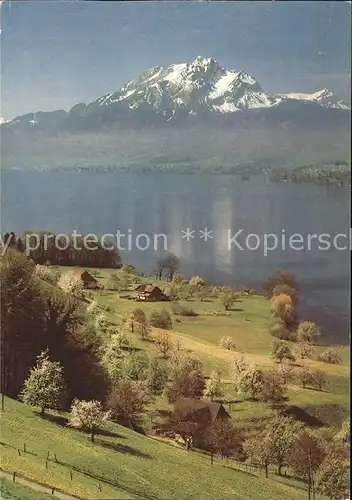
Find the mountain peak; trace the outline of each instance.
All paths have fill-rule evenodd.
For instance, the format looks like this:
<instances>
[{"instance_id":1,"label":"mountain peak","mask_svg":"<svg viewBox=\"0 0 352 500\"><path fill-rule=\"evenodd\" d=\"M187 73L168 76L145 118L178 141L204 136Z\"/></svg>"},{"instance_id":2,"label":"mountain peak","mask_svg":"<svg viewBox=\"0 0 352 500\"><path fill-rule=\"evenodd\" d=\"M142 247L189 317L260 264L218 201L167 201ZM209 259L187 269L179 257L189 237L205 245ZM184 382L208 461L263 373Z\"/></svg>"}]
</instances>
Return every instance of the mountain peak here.
<instances>
[{"instance_id":1,"label":"mountain peak","mask_svg":"<svg viewBox=\"0 0 352 500\"><path fill-rule=\"evenodd\" d=\"M74 106L68 114L68 120L72 128L83 126L82 124L111 124L118 121L129 120L133 122L146 121L168 122L172 120L198 116L205 120L213 115L229 115L250 110L265 110L273 107L275 116L282 116L274 110L280 108L287 122L291 119L284 114L295 110L303 115L306 108L310 113L315 108L319 114L319 108L331 108L339 110L349 110L348 104L325 88L310 94L306 93L270 94L263 89L257 79L242 69L236 70L223 68L214 58L198 55L194 60L164 66L156 66L148 69L116 91L100 97L87 105L81 103ZM53 114L42 116L36 118L31 115L23 115L19 121L30 128L37 128L46 118L45 127L54 122L57 118ZM259 116L259 113L250 113L254 116ZM60 115L60 120L65 118Z\"/></svg>"},{"instance_id":2,"label":"mountain peak","mask_svg":"<svg viewBox=\"0 0 352 500\"><path fill-rule=\"evenodd\" d=\"M216 60L214 58L210 57L209 58L198 55L191 64L194 65L201 65L208 66L216 64L216 65L218 64Z\"/></svg>"}]
</instances>

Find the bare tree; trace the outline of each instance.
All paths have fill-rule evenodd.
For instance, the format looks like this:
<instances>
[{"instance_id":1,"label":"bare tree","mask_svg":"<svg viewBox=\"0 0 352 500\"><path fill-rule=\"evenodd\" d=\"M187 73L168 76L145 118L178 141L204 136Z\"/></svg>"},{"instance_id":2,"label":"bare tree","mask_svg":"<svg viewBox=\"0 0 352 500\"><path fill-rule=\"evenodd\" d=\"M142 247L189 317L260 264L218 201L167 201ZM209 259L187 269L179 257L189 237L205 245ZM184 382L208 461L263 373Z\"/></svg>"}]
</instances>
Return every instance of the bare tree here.
<instances>
[{"instance_id":1,"label":"bare tree","mask_svg":"<svg viewBox=\"0 0 352 500\"><path fill-rule=\"evenodd\" d=\"M155 271L154 270L155 274L158 279L162 279L164 278L172 282L174 275L178 272L179 268L179 259L176 255L172 253L168 253L165 257L157 260Z\"/></svg>"},{"instance_id":2,"label":"bare tree","mask_svg":"<svg viewBox=\"0 0 352 500\"><path fill-rule=\"evenodd\" d=\"M164 358L167 358L170 354L173 349L173 343L171 339L169 334L165 332L161 332L163 333L160 333L155 341L156 344L158 349Z\"/></svg>"}]
</instances>

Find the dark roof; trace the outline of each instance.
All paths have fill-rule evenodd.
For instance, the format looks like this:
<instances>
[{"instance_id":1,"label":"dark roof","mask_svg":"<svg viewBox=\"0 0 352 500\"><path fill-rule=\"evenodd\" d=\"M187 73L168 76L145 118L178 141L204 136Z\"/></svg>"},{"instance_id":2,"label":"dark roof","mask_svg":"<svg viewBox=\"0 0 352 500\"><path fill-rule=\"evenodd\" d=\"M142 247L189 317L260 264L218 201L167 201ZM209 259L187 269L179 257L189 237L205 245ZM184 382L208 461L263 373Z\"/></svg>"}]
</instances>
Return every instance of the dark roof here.
<instances>
[{"instance_id":1,"label":"dark roof","mask_svg":"<svg viewBox=\"0 0 352 500\"><path fill-rule=\"evenodd\" d=\"M210 418L212 423L215 421L221 409L230 417L228 413L225 409L221 403L211 402L206 401L197 399L189 398L179 398L177 405L179 411L181 415L181 418L185 418L193 413L206 410L209 411Z\"/></svg>"},{"instance_id":2,"label":"dark roof","mask_svg":"<svg viewBox=\"0 0 352 500\"><path fill-rule=\"evenodd\" d=\"M89 278L90 279L96 281L97 281L90 273L83 268L77 267L75 267L72 271L72 273L73 275L81 277L82 278L84 274L86 279L88 276Z\"/></svg>"},{"instance_id":3,"label":"dark roof","mask_svg":"<svg viewBox=\"0 0 352 500\"><path fill-rule=\"evenodd\" d=\"M137 286L135 290L135 291L147 293L149 294L153 292L153 291L157 291L163 294L162 290L157 286L150 284L142 284L138 286Z\"/></svg>"}]
</instances>

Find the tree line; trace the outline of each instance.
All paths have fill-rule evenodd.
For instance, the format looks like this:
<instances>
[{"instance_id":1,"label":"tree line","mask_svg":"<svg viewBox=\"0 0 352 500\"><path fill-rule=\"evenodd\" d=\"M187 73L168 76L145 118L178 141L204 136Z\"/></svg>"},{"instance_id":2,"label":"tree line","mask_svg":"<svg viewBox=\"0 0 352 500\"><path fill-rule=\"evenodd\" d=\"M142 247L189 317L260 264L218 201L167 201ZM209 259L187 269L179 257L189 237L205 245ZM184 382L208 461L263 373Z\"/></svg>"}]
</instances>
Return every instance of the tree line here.
<instances>
[{"instance_id":1,"label":"tree line","mask_svg":"<svg viewBox=\"0 0 352 500\"><path fill-rule=\"evenodd\" d=\"M65 266L77 266L107 268L117 268L121 267L121 260L117 248L105 249L99 241L92 243L82 235L76 237L62 236L46 231L35 232L27 231L17 237L14 232L6 233L2 238L3 245L5 248L12 248L24 253L37 264L47 264Z\"/></svg>"},{"instance_id":2,"label":"tree line","mask_svg":"<svg viewBox=\"0 0 352 500\"><path fill-rule=\"evenodd\" d=\"M306 182L317 184L336 184L340 186L351 185L351 164L347 160L330 164L318 165L320 164L314 164L288 168L274 169L270 175L270 179L274 181L282 181L299 183Z\"/></svg>"},{"instance_id":3,"label":"tree line","mask_svg":"<svg viewBox=\"0 0 352 500\"><path fill-rule=\"evenodd\" d=\"M13 397L17 397L22 387L29 370L34 364L41 351L48 349L52 357L64 367L68 390L68 397L93 397L101 396L103 387L108 383L108 379L100 365L96 347L89 339L91 326L85 323L80 302L51 284L38 277L34 262L13 248L9 248L0 260L1 308L1 392Z\"/></svg>"}]
</instances>

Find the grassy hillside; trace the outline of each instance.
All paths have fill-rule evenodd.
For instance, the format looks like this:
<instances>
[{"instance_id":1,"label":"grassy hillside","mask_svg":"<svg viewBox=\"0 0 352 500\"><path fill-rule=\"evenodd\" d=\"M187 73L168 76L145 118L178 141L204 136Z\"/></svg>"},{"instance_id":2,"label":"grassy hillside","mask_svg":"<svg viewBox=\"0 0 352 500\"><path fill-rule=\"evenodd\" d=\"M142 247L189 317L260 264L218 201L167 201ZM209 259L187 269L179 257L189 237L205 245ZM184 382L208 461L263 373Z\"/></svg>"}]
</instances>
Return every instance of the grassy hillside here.
<instances>
[{"instance_id":1,"label":"grassy hillside","mask_svg":"<svg viewBox=\"0 0 352 500\"><path fill-rule=\"evenodd\" d=\"M1 498L5 500L20 500L24 499L29 500L49 500L53 498L51 495L35 491L27 487L20 484L14 483L7 479L2 479L0 489L1 494Z\"/></svg>"},{"instance_id":2,"label":"grassy hillside","mask_svg":"<svg viewBox=\"0 0 352 500\"><path fill-rule=\"evenodd\" d=\"M103 434L97 436L95 444L91 443L87 435L78 431L67 428L56 414L51 414L45 419L40 418L32 409L16 401L6 398L5 403L5 411L2 415L2 468L10 472L15 470L33 480L60 488L64 492L76 495L83 499L114 498L188 499L232 499L275 500L290 499L298 500L306 498L305 487L298 483L278 482L275 475L268 479L236 468L236 463L217 460L212 466L208 456L193 452L143 436L123 427L109 423ZM19 456L17 448L22 450L25 442L27 450ZM34 497L29 495L20 497L28 500ZM73 480L70 479L70 471L73 471ZM46 462L48 451L50 459ZM55 453L58 463L55 462Z\"/></svg>"},{"instance_id":3,"label":"grassy hillside","mask_svg":"<svg viewBox=\"0 0 352 500\"><path fill-rule=\"evenodd\" d=\"M201 301L196 297L179 302L199 314L194 317L172 315L172 302L135 302L126 298L128 294L105 290L92 293L97 302L108 310L107 315L111 322L120 325L123 318L136 308L142 308L148 316L152 310L168 309L173 318L173 329L169 332L171 337L180 341L183 350L191 352L202 360L206 375L213 369L220 370L223 380L228 385L231 394L231 375L229 368L233 353L219 347L219 341L224 336L232 336L236 346L236 351L255 361L258 365L267 369L274 365L271 356L272 344L274 339L269 332L269 325L271 318L269 302L263 295L243 296L231 309L228 316L218 316L213 312L225 310L217 297ZM315 360L299 360L299 364L309 366L313 369L323 371L327 378L326 391L319 391L293 386L288 387L289 404L302 406L311 405L341 405L348 409L349 405L349 348L341 346L334 346L342 358L341 365L331 365ZM132 345L152 352L156 349L152 343L143 342L135 335L129 332ZM103 285L107 284L109 277L112 273L117 275L122 271L105 270L96 270L99 282ZM258 403L247 403L247 407L253 408L254 415L258 409ZM153 282L161 287L168 283L158 280ZM317 346L318 353L325 350L327 346ZM152 278L143 278L142 281L152 282ZM152 334L156 335L159 330L153 329Z\"/></svg>"},{"instance_id":4,"label":"grassy hillside","mask_svg":"<svg viewBox=\"0 0 352 500\"><path fill-rule=\"evenodd\" d=\"M237 499L274 500L307 498L306 485L287 477L280 478L271 472L268 480L254 468L231 460L227 462L216 459L212 466L208 455L193 451L187 451L173 442L140 434L110 422L96 437L96 443L91 443L88 436L82 432L67 427L67 414L51 412L43 419L31 408L7 397L1 423L1 468L10 473L14 471L28 479L83 499L124 499L128 498L171 499ZM236 350L266 370L274 365L271 355L272 337L269 332L270 313L269 302L262 295L244 296L224 315L218 315L224 309L218 298L210 298L202 301L196 296L180 303L197 312L196 316L173 316L171 302L142 303L127 299L128 292L119 293L105 289L90 292L88 296L96 300L110 323L125 329L133 348L144 350L148 354L157 354L155 342L142 341L137 334L126 330L122 321L134 308L141 307L149 317L152 310L169 309L174 326L168 333L173 340L178 340L181 351L192 354L202 360L206 377L214 368L221 372L224 392L227 400L233 402L228 408L234 425L242 431L244 437L253 434L264 425L272 409L268 404L241 398L235 392L230 367L233 353L218 346L222 336L231 336L236 344ZM328 365L316 360L298 360L299 364L323 371L327 374L327 388L322 391L302 388L293 384L288 387L287 405L295 415L306 421L314 416L328 425L338 425L346 415L349 399L349 351L343 347L337 347L343 359L342 365ZM166 396L155 396L144 417L143 426L147 433L158 410L169 408ZM96 270L99 283L106 286L112 274L120 274L118 270ZM5 490L14 495L20 486L5 481ZM153 327L150 337L154 337L161 331ZM34 498L25 489L22 498ZM157 281L158 286L166 286L167 282ZM82 301L82 308L86 308L87 302ZM109 335L101 333L106 341ZM141 280L151 282L150 277Z\"/></svg>"}]
</instances>

